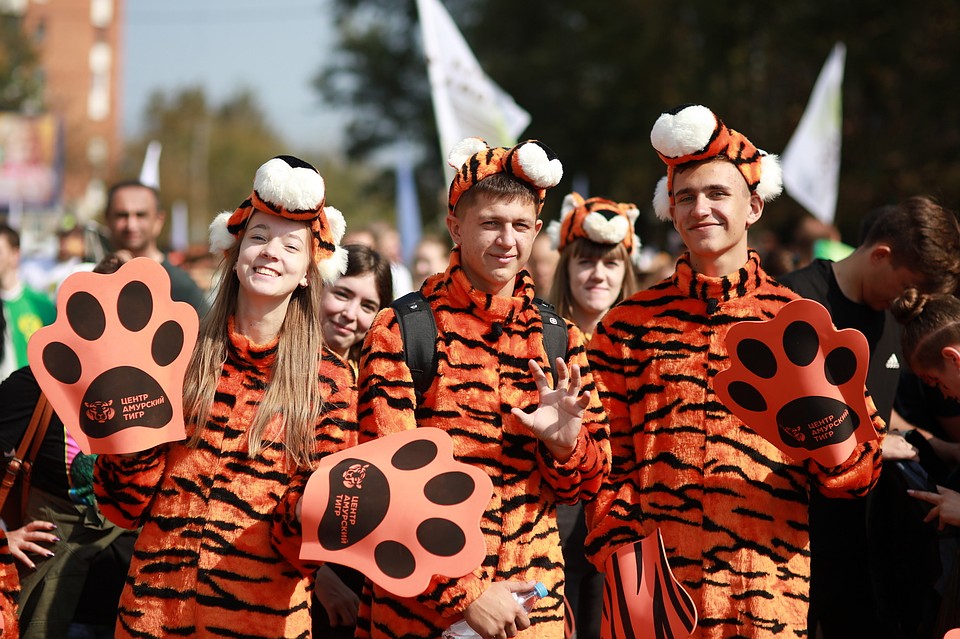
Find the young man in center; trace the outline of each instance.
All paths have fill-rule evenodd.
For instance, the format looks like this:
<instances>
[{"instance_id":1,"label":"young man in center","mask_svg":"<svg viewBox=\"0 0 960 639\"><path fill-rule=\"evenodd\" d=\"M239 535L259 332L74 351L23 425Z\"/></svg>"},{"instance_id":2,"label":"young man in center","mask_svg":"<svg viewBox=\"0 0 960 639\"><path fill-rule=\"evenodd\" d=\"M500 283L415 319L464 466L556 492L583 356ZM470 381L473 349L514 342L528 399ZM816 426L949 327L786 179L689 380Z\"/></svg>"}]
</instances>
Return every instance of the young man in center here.
<instances>
[{"instance_id":1,"label":"young man in center","mask_svg":"<svg viewBox=\"0 0 960 639\"><path fill-rule=\"evenodd\" d=\"M747 231L782 188L777 157L764 154L740 133L729 128L707 108L695 104L661 115L651 131L652 144L667 166L667 176L659 183L653 204L660 219L672 221L687 248L671 276L622 302L606 314L589 344L590 364L610 423L612 468L597 499L587 505L587 552L598 569L604 570L607 558L620 547L660 531L673 573L691 596L699 614L693 637L716 639L735 637L807 637L809 561L808 493L818 491L837 497L862 495L875 483L879 470L879 447L875 441L858 446L846 462L828 469L812 461L796 462L736 418L716 396L713 379L730 362L724 339L732 325L745 320L768 320L797 296L771 279L761 268L758 255L748 247Z\"/></svg>"},{"instance_id":2,"label":"young man in center","mask_svg":"<svg viewBox=\"0 0 960 639\"><path fill-rule=\"evenodd\" d=\"M480 523L486 544L486 559L474 572L457 579L435 577L423 595L404 600L368 583L361 604L357 637L387 638L412 637L434 638L462 617L484 638L521 636L531 639L563 637L563 562L556 520L556 505L594 497L609 466L608 431L589 373L580 331L568 324L565 362L557 362L558 377L549 384L543 371L549 371L540 312L535 304L532 278L524 268L542 223L539 217L546 188L556 185L563 173L559 162L543 144L527 141L512 149L488 147L483 141L472 137L459 143L450 154L450 163L457 171L449 192L447 227L455 244L447 271L428 278L421 288L436 321L436 370L429 388L418 398L404 355L405 344L394 308L382 310L368 333L361 356L359 416L362 441L421 426L440 427L452 437L456 459L483 468L493 480L494 492ZM511 595L531 588L539 580L550 592L527 615Z\"/></svg>"}]
</instances>

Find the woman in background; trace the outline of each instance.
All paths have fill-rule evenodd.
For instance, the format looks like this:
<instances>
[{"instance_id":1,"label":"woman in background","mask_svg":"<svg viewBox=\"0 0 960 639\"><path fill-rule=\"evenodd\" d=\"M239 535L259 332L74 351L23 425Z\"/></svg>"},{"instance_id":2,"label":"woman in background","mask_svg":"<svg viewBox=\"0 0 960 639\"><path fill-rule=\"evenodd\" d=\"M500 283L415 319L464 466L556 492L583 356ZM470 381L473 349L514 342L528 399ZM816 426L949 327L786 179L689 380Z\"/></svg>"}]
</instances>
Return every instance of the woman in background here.
<instances>
[{"instance_id":1,"label":"woman in background","mask_svg":"<svg viewBox=\"0 0 960 639\"><path fill-rule=\"evenodd\" d=\"M393 288L390 262L374 249L362 244L343 245L348 255L346 272L334 282L324 287L320 303L321 326L325 345L349 364L355 377L363 340L377 313L391 302ZM313 617L313 636L332 639L353 637L363 579L363 574L347 567L323 565L317 570L312 613Z\"/></svg>"},{"instance_id":2,"label":"woman in background","mask_svg":"<svg viewBox=\"0 0 960 639\"><path fill-rule=\"evenodd\" d=\"M359 353L363 340L377 313L392 301L392 279L390 263L386 258L372 248L359 244L350 244L343 247L348 253L346 272L334 282L324 287L320 303L321 327L325 344L335 353L349 363L355 372L359 361Z\"/></svg>"},{"instance_id":3,"label":"woman in background","mask_svg":"<svg viewBox=\"0 0 960 639\"><path fill-rule=\"evenodd\" d=\"M570 193L563 201L560 221L551 223L547 231L560 255L551 291L553 300L559 314L575 324L584 334L587 343L605 313L614 305L638 290L638 279L635 268L641 244L633 229L639 213L634 204L620 204L601 198L584 199L578 193ZM577 636L583 639L599 638L603 584L602 577L585 558L584 547L586 529L582 504L572 505L558 505L558 517L566 571L566 595L568 610L572 615ZM571 625L569 618L566 625L570 633Z\"/></svg>"}]
</instances>

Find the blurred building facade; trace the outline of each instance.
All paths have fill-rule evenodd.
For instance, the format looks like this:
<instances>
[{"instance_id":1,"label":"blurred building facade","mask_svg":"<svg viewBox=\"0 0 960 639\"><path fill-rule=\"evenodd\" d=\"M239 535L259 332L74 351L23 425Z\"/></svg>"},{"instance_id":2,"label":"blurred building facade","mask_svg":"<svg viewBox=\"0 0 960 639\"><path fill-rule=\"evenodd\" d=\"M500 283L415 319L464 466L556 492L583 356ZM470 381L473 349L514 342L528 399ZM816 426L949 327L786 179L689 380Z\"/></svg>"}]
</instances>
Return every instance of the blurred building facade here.
<instances>
[{"instance_id":1,"label":"blurred building facade","mask_svg":"<svg viewBox=\"0 0 960 639\"><path fill-rule=\"evenodd\" d=\"M121 116L122 41L124 0L0 0L7 10L22 15L24 28L39 55L42 78L42 112L56 117L61 127L60 145L62 176L59 205L65 206L81 220L94 218L102 210L106 184L114 175L122 153Z\"/></svg>"}]
</instances>

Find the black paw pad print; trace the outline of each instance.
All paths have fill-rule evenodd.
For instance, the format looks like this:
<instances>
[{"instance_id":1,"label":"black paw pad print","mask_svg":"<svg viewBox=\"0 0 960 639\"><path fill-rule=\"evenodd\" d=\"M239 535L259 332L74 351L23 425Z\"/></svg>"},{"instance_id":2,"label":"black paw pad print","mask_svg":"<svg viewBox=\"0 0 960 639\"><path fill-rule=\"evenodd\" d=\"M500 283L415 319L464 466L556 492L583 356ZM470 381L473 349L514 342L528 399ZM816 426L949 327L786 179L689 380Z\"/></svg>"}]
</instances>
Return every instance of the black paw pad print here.
<instances>
[{"instance_id":1,"label":"black paw pad print","mask_svg":"<svg viewBox=\"0 0 960 639\"><path fill-rule=\"evenodd\" d=\"M330 561L354 567L379 585L399 596L413 596L423 591L435 573L456 578L478 567L485 556L485 546L478 523L491 495L492 485L488 476L477 468L455 461L452 455L452 443L446 432L433 428L419 428L379 439L325 458L309 480L303 499L302 517L304 536L301 558Z\"/></svg>"},{"instance_id":2,"label":"black paw pad print","mask_svg":"<svg viewBox=\"0 0 960 639\"><path fill-rule=\"evenodd\" d=\"M139 257L126 264L114 274L79 273L67 278L58 295L58 317L54 324L37 332L29 344L29 358L38 380L66 425L79 430L79 435L70 430L79 443L112 440L102 452L122 452L113 449L114 443L125 449L133 443L138 451L158 443L156 435L144 438L142 429L159 430L172 425L182 433L182 385L184 372L196 340L198 321L196 313L189 305L171 300L169 278L160 263ZM138 429L120 437L130 429Z\"/></svg>"},{"instance_id":3,"label":"black paw pad print","mask_svg":"<svg viewBox=\"0 0 960 639\"><path fill-rule=\"evenodd\" d=\"M850 329L838 331L833 327L826 309L812 300L797 300L785 306L774 319L764 322L743 322L731 328L726 338L731 367L717 374L715 386L717 394L729 409L746 424L793 457L811 457L828 465L835 465L845 460L859 441L876 437L864 399L864 390L869 354L865 338L857 331Z\"/></svg>"}]
</instances>

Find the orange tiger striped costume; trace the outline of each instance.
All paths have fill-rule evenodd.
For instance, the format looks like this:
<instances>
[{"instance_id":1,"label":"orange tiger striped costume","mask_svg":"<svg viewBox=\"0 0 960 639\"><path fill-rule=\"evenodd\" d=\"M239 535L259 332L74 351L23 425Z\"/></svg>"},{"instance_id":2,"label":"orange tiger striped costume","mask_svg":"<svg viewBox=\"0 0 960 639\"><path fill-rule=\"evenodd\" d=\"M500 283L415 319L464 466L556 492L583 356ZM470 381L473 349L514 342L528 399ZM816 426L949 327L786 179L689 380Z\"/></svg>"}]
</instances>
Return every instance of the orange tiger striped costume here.
<instances>
[{"instance_id":1,"label":"orange tiger striped costume","mask_svg":"<svg viewBox=\"0 0 960 639\"><path fill-rule=\"evenodd\" d=\"M860 446L845 464L832 469L793 461L734 417L717 398L711 381L728 360L724 339L731 325L742 320L767 320L796 295L764 274L757 253L750 251L747 263L735 274L714 279L692 271L687 255L680 258L674 275L622 302L606 315L589 345L589 358L611 426L612 471L597 499L587 507L588 525L587 552L601 570L607 557L620 546L647 536L659 525L674 574L692 596L700 618L694 638L807 637L809 569L808 500L811 489L833 497L864 496L879 475L880 455L878 441ZM874 415L874 427L883 428L883 422Z\"/></svg>"},{"instance_id":2,"label":"orange tiger striped costume","mask_svg":"<svg viewBox=\"0 0 960 639\"><path fill-rule=\"evenodd\" d=\"M530 275L521 270L513 297L490 296L471 287L461 267L459 249L454 249L447 272L429 278L421 289L434 311L438 332L438 371L421 404L417 407L411 375L405 363L400 328L392 308L381 312L368 333L361 356L359 413L361 441L425 425L442 428L453 438L455 458L485 469L493 481L495 491L480 524L487 544L487 557L477 570L459 579L435 578L427 592L416 598L398 598L367 582L356 637L437 637L495 580L540 580L551 594L538 602L529 617L533 625L519 637L552 639L563 636L563 563L556 520L556 503L593 498L609 466L608 434L605 419L589 373L585 371L584 388L592 392L575 452L567 463L557 464L543 445L510 414L510 407L534 407L540 398L526 361L532 358L548 371L539 314L533 304L534 291ZM568 323L568 360L586 369L586 358L579 330Z\"/></svg>"},{"instance_id":3,"label":"orange tiger striped costume","mask_svg":"<svg viewBox=\"0 0 960 639\"><path fill-rule=\"evenodd\" d=\"M3 637L19 637L19 632L16 602L20 592L20 584L15 559L10 550L5 532L0 532L0 625L0 630Z\"/></svg>"},{"instance_id":4,"label":"orange tiger striped costume","mask_svg":"<svg viewBox=\"0 0 960 639\"><path fill-rule=\"evenodd\" d=\"M314 567L299 562L301 530L293 512L310 471L286 467L280 424L274 421L275 433L264 436L265 449L253 459L249 458L246 433L267 384L276 352L276 343L259 347L231 330L231 347L218 384L215 400L201 440L195 449L179 441L133 456L100 455L97 460L95 489L101 511L118 525L130 528L142 527L119 608L116 637L156 638L178 636L205 637L309 637L311 627L309 597ZM326 350L317 374L325 400L324 411L316 429L316 458L356 444L355 387L348 365Z\"/></svg>"}]
</instances>

